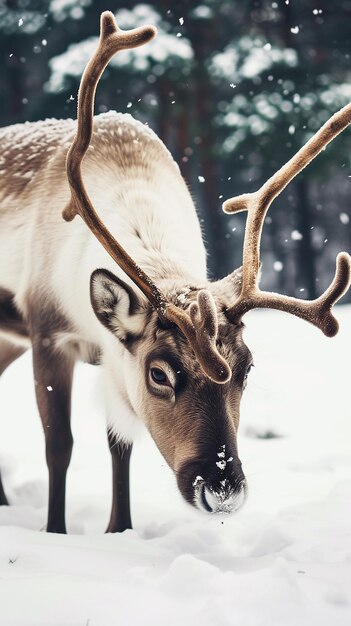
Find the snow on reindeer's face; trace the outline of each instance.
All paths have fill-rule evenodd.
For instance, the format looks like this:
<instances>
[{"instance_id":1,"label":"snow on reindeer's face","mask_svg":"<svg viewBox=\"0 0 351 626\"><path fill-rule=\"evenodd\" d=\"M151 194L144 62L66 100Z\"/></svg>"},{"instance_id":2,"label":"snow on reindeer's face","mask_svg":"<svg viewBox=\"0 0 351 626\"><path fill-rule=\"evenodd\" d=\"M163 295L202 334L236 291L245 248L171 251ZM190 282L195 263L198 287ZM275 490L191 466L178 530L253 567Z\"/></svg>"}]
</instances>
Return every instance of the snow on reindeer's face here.
<instances>
[{"instance_id":1,"label":"snow on reindeer's face","mask_svg":"<svg viewBox=\"0 0 351 626\"><path fill-rule=\"evenodd\" d=\"M239 423L240 400L252 362L252 357L242 338L242 326L230 324L223 312L223 302L214 294L218 310L219 330L217 346L231 368L233 373L230 381L225 384L214 383L204 373L186 339L177 327L166 328L161 324L155 310L137 301L134 291L110 274L99 269L92 276L92 304L97 316L124 344L126 348L124 373L130 401L135 411L143 420L161 453L175 473L180 491L185 500L203 511L212 512L230 512L238 510L246 499L246 481L237 452L237 431ZM185 309L196 295L196 289L183 304Z\"/></svg>"}]
</instances>

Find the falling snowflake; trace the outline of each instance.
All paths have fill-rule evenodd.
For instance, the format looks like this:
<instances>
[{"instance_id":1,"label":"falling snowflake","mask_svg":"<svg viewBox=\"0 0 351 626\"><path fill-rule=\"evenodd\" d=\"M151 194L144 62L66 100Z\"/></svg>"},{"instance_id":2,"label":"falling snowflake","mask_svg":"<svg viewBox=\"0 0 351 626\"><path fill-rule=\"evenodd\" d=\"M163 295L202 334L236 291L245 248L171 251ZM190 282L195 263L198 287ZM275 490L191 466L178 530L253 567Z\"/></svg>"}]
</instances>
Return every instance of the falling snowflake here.
<instances>
[{"instance_id":1,"label":"falling snowflake","mask_svg":"<svg viewBox=\"0 0 351 626\"><path fill-rule=\"evenodd\" d=\"M273 267L276 272L278 272L282 271L283 267L283 263L280 261L276 261L273 263Z\"/></svg>"},{"instance_id":2,"label":"falling snowflake","mask_svg":"<svg viewBox=\"0 0 351 626\"><path fill-rule=\"evenodd\" d=\"M303 239L303 235L297 230L293 230L291 233L291 239L295 241L298 241Z\"/></svg>"},{"instance_id":3,"label":"falling snowflake","mask_svg":"<svg viewBox=\"0 0 351 626\"><path fill-rule=\"evenodd\" d=\"M205 178L203 176L199 175L198 177L198 181L201 183L204 183L205 182Z\"/></svg>"},{"instance_id":4,"label":"falling snowflake","mask_svg":"<svg viewBox=\"0 0 351 626\"><path fill-rule=\"evenodd\" d=\"M341 214L340 212L339 218L342 224L348 224L350 219L348 215L344 212L342 212Z\"/></svg>"}]
</instances>

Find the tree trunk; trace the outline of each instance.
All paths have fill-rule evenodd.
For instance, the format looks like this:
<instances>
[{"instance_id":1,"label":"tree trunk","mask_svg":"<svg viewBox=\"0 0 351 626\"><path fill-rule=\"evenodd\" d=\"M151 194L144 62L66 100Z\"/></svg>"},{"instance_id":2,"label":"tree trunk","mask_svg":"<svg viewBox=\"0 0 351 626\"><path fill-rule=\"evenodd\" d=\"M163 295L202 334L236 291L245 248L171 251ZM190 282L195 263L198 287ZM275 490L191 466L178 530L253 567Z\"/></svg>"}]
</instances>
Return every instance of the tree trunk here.
<instances>
[{"instance_id":1,"label":"tree trunk","mask_svg":"<svg viewBox=\"0 0 351 626\"><path fill-rule=\"evenodd\" d=\"M222 212L218 186L219 168L215 159L215 133L213 122L216 110L216 102L206 64L210 51L215 50L218 31L215 24L203 24L201 20L194 22L190 33L194 54L195 68L192 76L194 92L194 116L196 121L197 135L201 140L197 148L196 155L198 159L198 174L205 179L199 186L202 214L204 219L207 245L209 256L208 260L210 274L214 278L219 278L231 271L229 248L225 236L226 232L225 219Z\"/></svg>"}]
</instances>

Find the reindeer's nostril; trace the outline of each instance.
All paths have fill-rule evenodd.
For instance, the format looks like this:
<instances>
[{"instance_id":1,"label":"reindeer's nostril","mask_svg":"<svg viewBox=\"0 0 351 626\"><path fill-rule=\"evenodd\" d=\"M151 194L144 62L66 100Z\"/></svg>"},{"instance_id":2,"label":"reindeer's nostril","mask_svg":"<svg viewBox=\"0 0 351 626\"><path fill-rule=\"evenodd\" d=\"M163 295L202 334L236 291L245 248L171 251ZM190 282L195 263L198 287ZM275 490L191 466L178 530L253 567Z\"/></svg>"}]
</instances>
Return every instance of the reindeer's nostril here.
<instances>
[{"instance_id":1,"label":"reindeer's nostril","mask_svg":"<svg viewBox=\"0 0 351 626\"><path fill-rule=\"evenodd\" d=\"M205 485L206 484L202 484L200 492L200 501L204 509L209 512L213 512L213 510L210 505L208 501L208 494L211 494Z\"/></svg>"},{"instance_id":2,"label":"reindeer's nostril","mask_svg":"<svg viewBox=\"0 0 351 626\"><path fill-rule=\"evenodd\" d=\"M246 482L244 478L234 489L227 481L223 481L223 488L216 490L207 486L204 481L199 487L196 502L199 508L207 512L216 513L231 513L239 510L244 503L246 498Z\"/></svg>"}]
</instances>

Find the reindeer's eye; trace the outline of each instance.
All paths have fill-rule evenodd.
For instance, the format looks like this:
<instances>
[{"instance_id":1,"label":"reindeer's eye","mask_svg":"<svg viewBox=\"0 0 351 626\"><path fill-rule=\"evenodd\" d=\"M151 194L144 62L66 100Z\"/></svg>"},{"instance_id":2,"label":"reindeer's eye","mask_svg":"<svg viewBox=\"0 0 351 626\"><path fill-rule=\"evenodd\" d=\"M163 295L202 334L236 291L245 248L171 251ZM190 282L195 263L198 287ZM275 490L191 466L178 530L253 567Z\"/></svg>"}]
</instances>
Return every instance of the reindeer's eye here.
<instances>
[{"instance_id":1,"label":"reindeer's eye","mask_svg":"<svg viewBox=\"0 0 351 626\"><path fill-rule=\"evenodd\" d=\"M247 384L248 375L250 371L254 366L254 365L252 362L247 368L245 375L243 386L243 389L245 389Z\"/></svg>"},{"instance_id":2,"label":"reindeer's eye","mask_svg":"<svg viewBox=\"0 0 351 626\"><path fill-rule=\"evenodd\" d=\"M248 367L246 372L246 376L248 376L249 373L254 366L254 365L252 362Z\"/></svg>"},{"instance_id":3,"label":"reindeer's eye","mask_svg":"<svg viewBox=\"0 0 351 626\"><path fill-rule=\"evenodd\" d=\"M167 376L163 370L159 368L154 367L150 369L150 373L152 380L156 383L160 385L165 385L170 386L170 384Z\"/></svg>"}]
</instances>

